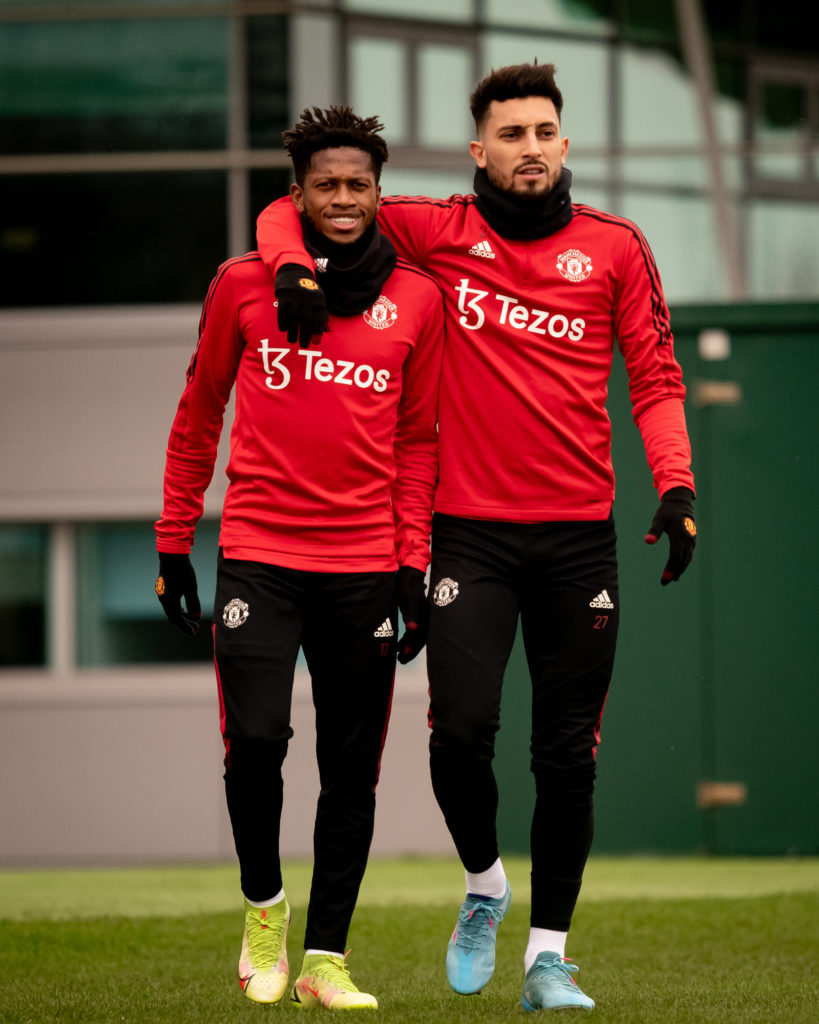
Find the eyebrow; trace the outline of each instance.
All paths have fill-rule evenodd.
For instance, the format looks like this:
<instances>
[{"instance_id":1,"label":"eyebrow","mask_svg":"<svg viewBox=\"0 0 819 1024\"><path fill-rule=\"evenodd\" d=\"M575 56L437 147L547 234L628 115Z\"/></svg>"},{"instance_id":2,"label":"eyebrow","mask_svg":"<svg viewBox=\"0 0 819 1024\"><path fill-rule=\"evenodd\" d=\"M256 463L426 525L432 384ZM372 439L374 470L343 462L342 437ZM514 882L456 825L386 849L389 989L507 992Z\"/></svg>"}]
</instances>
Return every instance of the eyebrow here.
<instances>
[{"instance_id":1,"label":"eyebrow","mask_svg":"<svg viewBox=\"0 0 819 1024\"><path fill-rule=\"evenodd\" d=\"M528 124L518 122L499 126L497 131L515 130L527 127ZM559 128L558 122L549 119L548 121L540 122L535 125L535 129L548 128Z\"/></svg>"}]
</instances>

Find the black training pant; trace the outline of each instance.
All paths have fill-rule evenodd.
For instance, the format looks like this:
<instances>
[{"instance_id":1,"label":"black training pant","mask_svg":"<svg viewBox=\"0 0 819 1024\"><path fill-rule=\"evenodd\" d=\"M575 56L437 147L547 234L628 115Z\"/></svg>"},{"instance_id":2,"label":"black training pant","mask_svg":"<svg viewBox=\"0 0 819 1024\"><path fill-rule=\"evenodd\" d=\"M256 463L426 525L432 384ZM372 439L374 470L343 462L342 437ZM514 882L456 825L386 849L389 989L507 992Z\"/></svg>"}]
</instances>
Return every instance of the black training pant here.
<instances>
[{"instance_id":1,"label":"black training pant","mask_svg":"<svg viewBox=\"0 0 819 1024\"><path fill-rule=\"evenodd\" d=\"M496 822L498 792L492 766L495 734L499 726L503 678L520 620L532 687L531 767L536 782L536 801L531 830L532 882L531 925L537 927L568 931L592 840L595 761L601 718L611 678L619 617L616 541L613 521L522 524L466 519L436 514L433 525L428 654L431 729L430 756L433 788L463 864L471 873L487 869L499 855Z\"/></svg>"},{"instance_id":2,"label":"black training pant","mask_svg":"<svg viewBox=\"0 0 819 1024\"><path fill-rule=\"evenodd\" d=\"M255 902L271 898L282 886L279 839L283 787L281 768L292 732L290 717L294 671L299 648L303 649L311 677L316 720L316 751L320 782L314 833L314 865L304 947L344 952L349 927L372 840L376 787L391 704L395 667L397 615L395 573L321 573L295 570L254 562L226 559L219 555L214 620L215 657L220 696L221 724L225 747L225 787L244 895Z\"/></svg>"}]
</instances>

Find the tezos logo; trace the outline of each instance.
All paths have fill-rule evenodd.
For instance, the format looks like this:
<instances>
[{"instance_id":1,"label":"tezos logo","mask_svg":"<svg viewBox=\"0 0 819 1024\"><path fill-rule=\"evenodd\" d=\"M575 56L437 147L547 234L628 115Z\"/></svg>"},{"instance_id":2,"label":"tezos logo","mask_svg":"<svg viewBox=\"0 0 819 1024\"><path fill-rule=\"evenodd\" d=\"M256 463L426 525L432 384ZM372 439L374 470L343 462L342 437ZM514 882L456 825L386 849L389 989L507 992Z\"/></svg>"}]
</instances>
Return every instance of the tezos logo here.
<instances>
[{"instance_id":1,"label":"tezos logo","mask_svg":"<svg viewBox=\"0 0 819 1024\"><path fill-rule=\"evenodd\" d=\"M433 600L436 605L442 607L451 603L459 596L459 584L451 578L443 578L436 584L433 594Z\"/></svg>"},{"instance_id":2,"label":"tezos logo","mask_svg":"<svg viewBox=\"0 0 819 1024\"><path fill-rule=\"evenodd\" d=\"M232 629L238 628L246 621L249 616L249 608L248 604L238 598L234 598L225 605L222 617L225 626Z\"/></svg>"},{"instance_id":3,"label":"tezos logo","mask_svg":"<svg viewBox=\"0 0 819 1024\"><path fill-rule=\"evenodd\" d=\"M589 277L593 269L590 258L577 249L571 249L559 255L557 259L556 267L562 276L569 281L578 282L584 280Z\"/></svg>"},{"instance_id":4,"label":"tezos logo","mask_svg":"<svg viewBox=\"0 0 819 1024\"><path fill-rule=\"evenodd\" d=\"M364 312L363 316L366 322L372 327L379 330L388 328L396 321L398 316L396 305L382 294L370 309Z\"/></svg>"}]
</instances>

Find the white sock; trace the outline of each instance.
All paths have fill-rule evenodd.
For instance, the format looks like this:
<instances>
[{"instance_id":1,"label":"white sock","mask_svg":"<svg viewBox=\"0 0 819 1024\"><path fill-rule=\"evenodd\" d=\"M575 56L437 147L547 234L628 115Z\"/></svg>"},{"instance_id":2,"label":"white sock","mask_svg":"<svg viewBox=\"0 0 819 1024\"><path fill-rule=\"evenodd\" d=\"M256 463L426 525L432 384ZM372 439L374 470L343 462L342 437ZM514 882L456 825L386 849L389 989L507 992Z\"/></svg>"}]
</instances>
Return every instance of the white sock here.
<instances>
[{"instance_id":1,"label":"white sock","mask_svg":"<svg viewBox=\"0 0 819 1024\"><path fill-rule=\"evenodd\" d=\"M557 953L562 959L565 955L565 947L568 933L532 927L530 929L529 942L525 953L524 962L525 973L530 970L538 954L547 951Z\"/></svg>"},{"instance_id":2,"label":"white sock","mask_svg":"<svg viewBox=\"0 0 819 1024\"><path fill-rule=\"evenodd\" d=\"M305 950L305 955L319 955L335 957L342 959L344 959L344 954L325 950L309 948Z\"/></svg>"},{"instance_id":3,"label":"white sock","mask_svg":"<svg viewBox=\"0 0 819 1024\"><path fill-rule=\"evenodd\" d=\"M264 908L272 906L282 901L285 897L283 888L273 897L264 901L253 901L245 898L248 904L257 908Z\"/></svg>"},{"instance_id":4,"label":"white sock","mask_svg":"<svg viewBox=\"0 0 819 1024\"><path fill-rule=\"evenodd\" d=\"M465 872L466 889L467 893L499 899L505 895L507 878L499 857L487 870L477 873Z\"/></svg>"}]
</instances>

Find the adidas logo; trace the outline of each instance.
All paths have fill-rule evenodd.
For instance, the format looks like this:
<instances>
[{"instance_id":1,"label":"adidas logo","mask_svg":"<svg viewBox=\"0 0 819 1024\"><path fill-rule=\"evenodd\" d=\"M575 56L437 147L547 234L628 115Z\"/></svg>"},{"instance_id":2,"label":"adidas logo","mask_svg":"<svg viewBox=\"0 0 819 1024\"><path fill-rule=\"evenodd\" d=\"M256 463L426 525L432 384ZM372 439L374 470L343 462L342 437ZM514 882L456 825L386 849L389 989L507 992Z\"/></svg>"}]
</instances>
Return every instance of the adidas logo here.
<instances>
[{"instance_id":1,"label":"adidas logo","mask_svg":"<svg viewBox=\"0 0 819 1024\"><path fill-rule=\"evenodd\" d=\"M329 262L328 258L320 257L315 257L314 261L316 268L321 274L327 271L328 263Z\"/></svg>"},{"instance_id":2,"label":"adidas logo","mask_svg":"<svg viewBox=\"0 0 819 1024\"><path fill-rule=\"evenodd\" d=\"M594 608L614 609L614 605L607 591L605 589L590 602L589 607Z\"/></svg>"},{"instance_id":3,"label":"adidas logo","mask_svg":"<svg viewBox=\"0 0 819 1024\"><path fill-rule=\"evenodd\" d=\"M481 258L494 259L496 255L487 241L481 241L468 250L469 254L480 256Z\"/></svg>"},{"instance_id":4,"label":"adidas logo","mask_svg":"<svg viewBox=\"0 0 819 1024\"><path fill-rule=\"evenodd\" d=\"M389 616L375 631L373 635L377 638L391 637L395 635Z\"/></svg>"}]
</instances>

